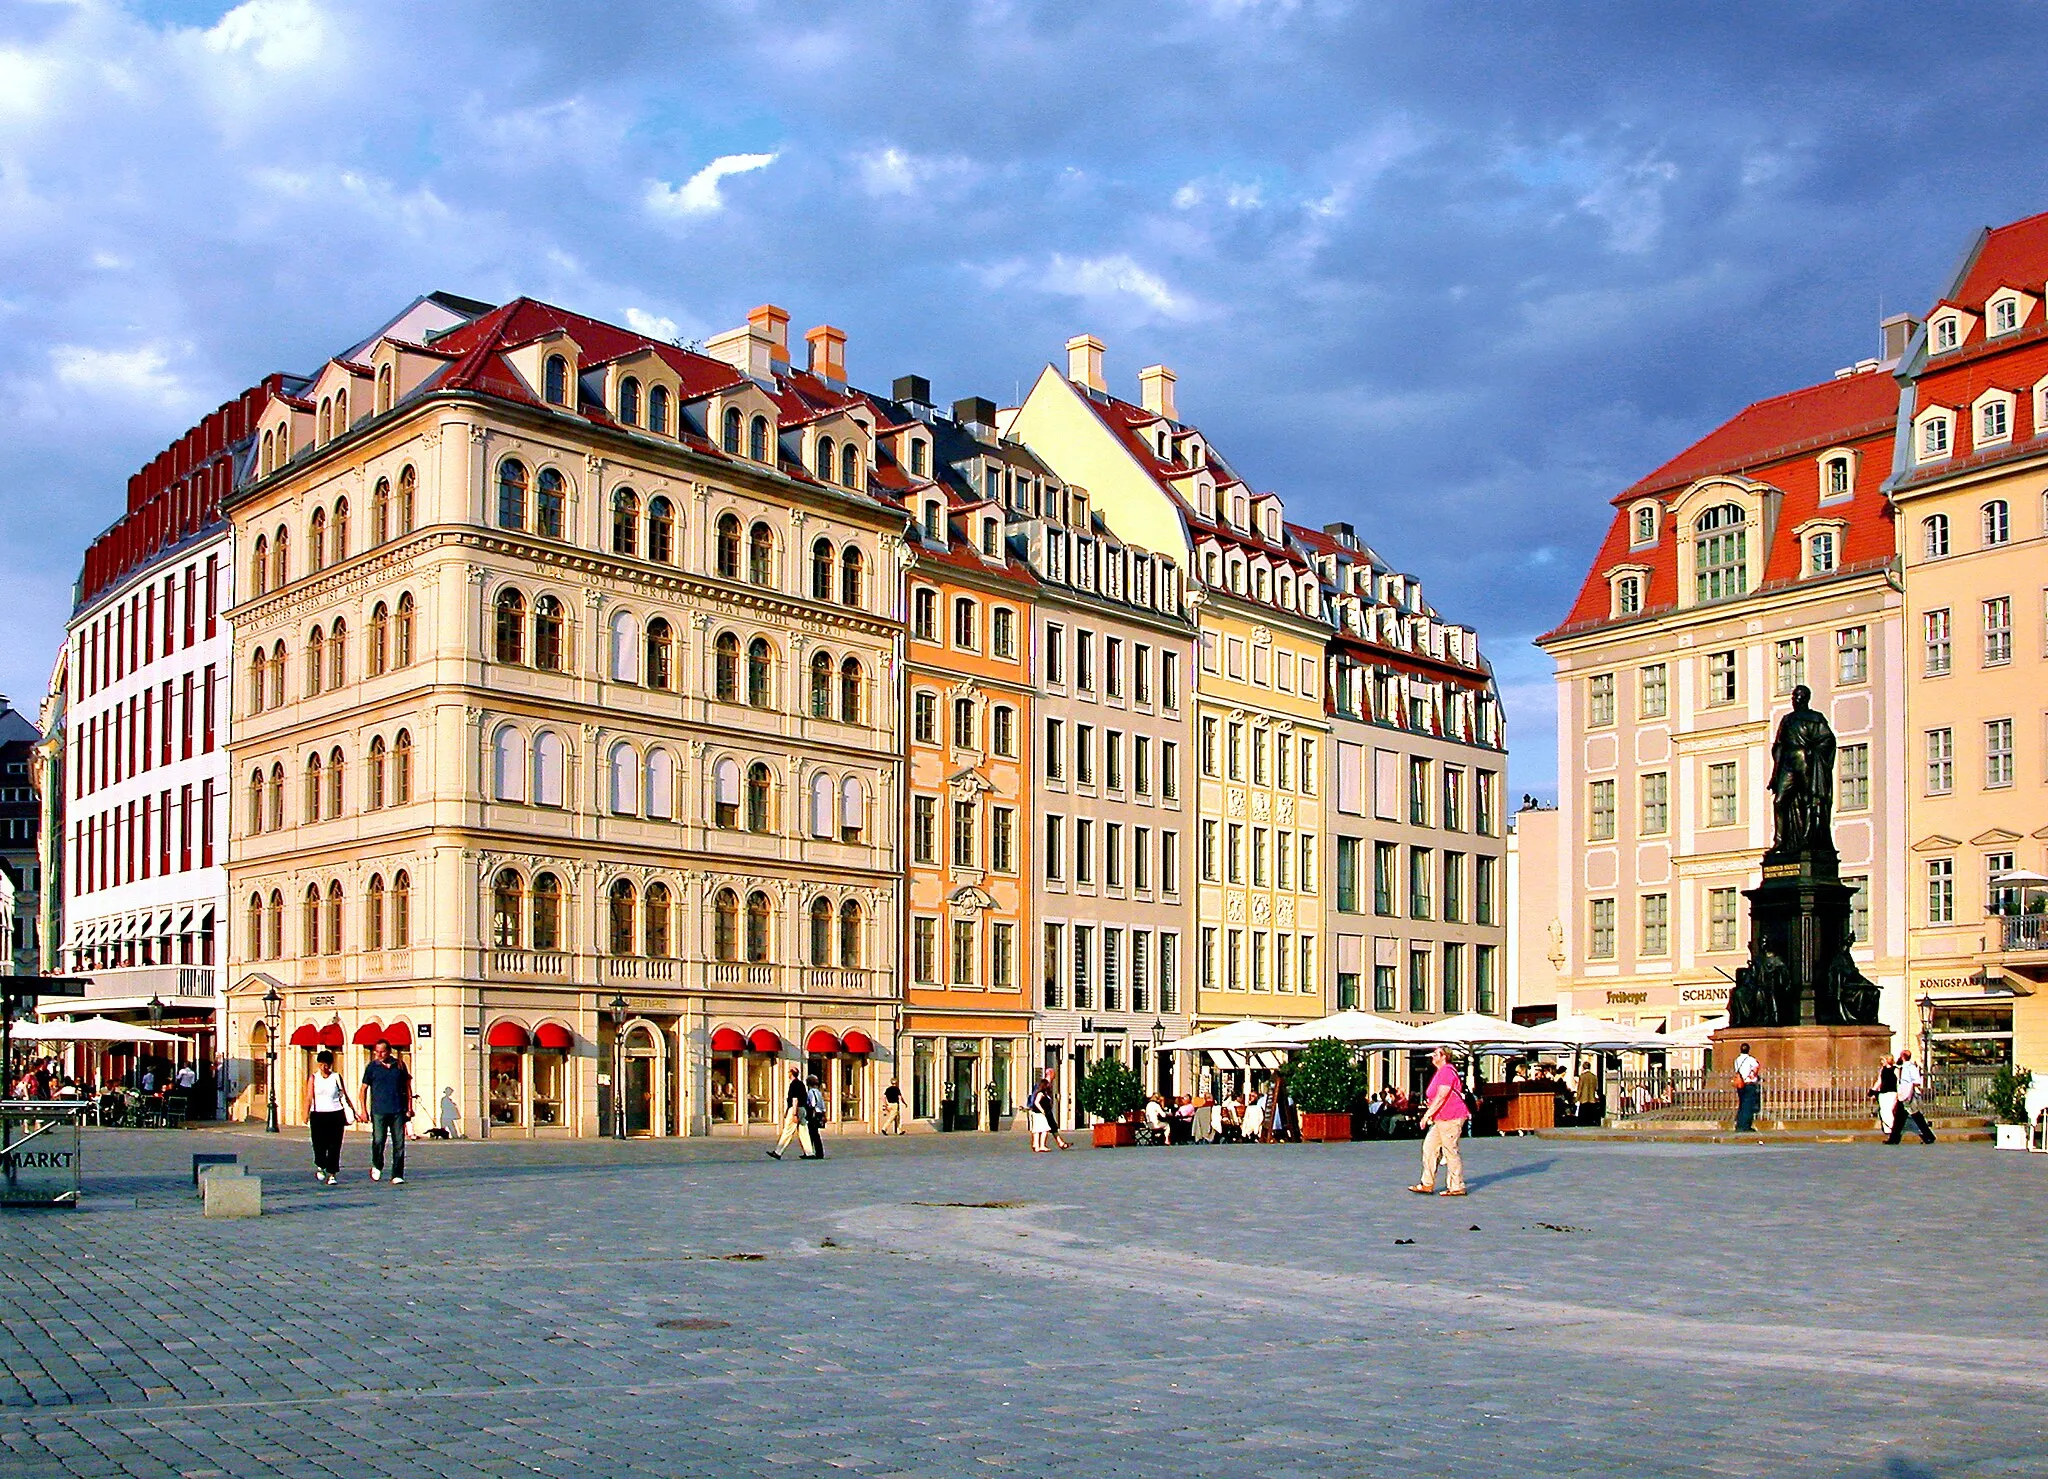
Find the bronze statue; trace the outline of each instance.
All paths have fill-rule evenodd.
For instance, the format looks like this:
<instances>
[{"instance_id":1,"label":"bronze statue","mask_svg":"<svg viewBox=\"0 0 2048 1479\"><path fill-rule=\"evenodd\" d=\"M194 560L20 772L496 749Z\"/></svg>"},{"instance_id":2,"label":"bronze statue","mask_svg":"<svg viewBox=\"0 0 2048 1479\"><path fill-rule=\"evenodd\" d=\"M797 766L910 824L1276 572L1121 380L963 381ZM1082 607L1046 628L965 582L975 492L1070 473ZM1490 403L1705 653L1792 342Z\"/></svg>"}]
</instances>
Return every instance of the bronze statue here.
<instances>
[{"instance_id":1,"label":"bronze statue","mask_svg":"<svg viewBox=\"0 0 2048 1479\"><path fill-rule=\"evenodd\" d=\"M1772 748L1774 768L1768 785L1774 799L1775 838L1765 859L1788 858L1815 852L1834 854L1831 825L1834 786L1835 737L1825 717L1810 707L1811 690L1803 684L1793 688L1791 711L1781 720Z\"/></svg>"}]
</instances>

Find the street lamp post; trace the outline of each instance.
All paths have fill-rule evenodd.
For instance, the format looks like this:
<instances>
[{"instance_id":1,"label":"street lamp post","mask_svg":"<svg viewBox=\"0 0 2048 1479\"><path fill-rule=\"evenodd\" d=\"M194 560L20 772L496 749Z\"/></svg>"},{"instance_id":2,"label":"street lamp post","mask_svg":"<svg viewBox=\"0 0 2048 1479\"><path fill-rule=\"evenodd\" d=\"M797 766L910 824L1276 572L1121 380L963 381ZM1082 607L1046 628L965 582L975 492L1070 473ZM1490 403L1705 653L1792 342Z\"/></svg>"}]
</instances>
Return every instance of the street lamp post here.
<instances>
[{"instance_id":1,"label":"street lamp post","mask_svg":"<svg viewBox=\"0 0 2048 1479\"><path fill-rule=\"evenodd\" d=\"M279 1093L277 1081L277 1040L281 1025L281 996L274 986L267 990L262 1000L265 1014L267 1071L266 1084L266 1128L269 1133L279 1133Z\"/></svg>"},{"instance_id":2,"label":"street lamp post","mask_svg":"<svg viewBox=\"0 0 2048 1479\"><path fill-rule=\"evenodd\" d=\"M1164 1093L1171 1087L1168 1076L1163 1074L1160 1067L1160 1052L1166 1037L1166 1028L1162 1018L1156 1016L1151 1028L1153 1072L1154 1086L1159 1092Z\"/></svg>"},{"instance_id":3,"label":"street lamp post","mask_svg":"<svg viewBox=\"0 0 2048 1479\"><path fill-rule=\"evenodd\" d=\"M1923 995L1918 1002L1920 1026L1921 1073L1931 1075L1933 1071L1931 1059L1931 1023L1935 1001L1931 995Z\"/></svg>"},{"instance_id":4,"label":"street lamp post","mask_svg":"<svg viewBox=\"0 0 2048 1479\"><path fill-rule=\"evenodd\" d=\"M612 1049L612 1086L611 1103L614 1138L625 1138L625 1113L623 1067L623 1030L626 1022L629 1005L622 994L616 994L607 1005L613 1017L614 1031Z\"/></svg>"}]
</instances>

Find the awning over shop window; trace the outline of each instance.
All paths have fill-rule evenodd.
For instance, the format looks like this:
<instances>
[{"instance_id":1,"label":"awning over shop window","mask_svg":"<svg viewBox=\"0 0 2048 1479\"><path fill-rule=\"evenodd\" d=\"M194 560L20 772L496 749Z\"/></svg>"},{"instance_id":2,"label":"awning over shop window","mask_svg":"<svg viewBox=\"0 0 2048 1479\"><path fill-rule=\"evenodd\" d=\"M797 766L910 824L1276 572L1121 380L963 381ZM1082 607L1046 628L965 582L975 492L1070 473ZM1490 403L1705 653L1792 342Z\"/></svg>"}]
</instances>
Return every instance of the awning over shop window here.
<instances>
[{"instance_id":1,"label":"awning over shop window","mask_svg":"<svg viewBox=\"0 0 2048 1479\"><path fill-rule=\"evenodd\" d=\"M489 1047L501 1049L523 1049L528 1045L529 1039L526 1029L520 1024L510 1021L501 1021L492 1025L487 1035Z\"/></svg>"},{"instance_id":2,"label":"awning over shop window","mask_svg":"<svg viewBox=\"0 0 2048 1479\"><path fill-rule=\"evenodd\" d=\"M738 1053L746 1050L747 1040L736 1028L722 1027L713 1032L710 1043L711 1050L716 1053Z\"/></svg>"},{"instance_id":3,"label":"awning over shop window","mask_svg":"<svg viewBox=\"0 0 2048 1479\"><path fill-rule=\"evenodd\" d=\"M779 1052L782 1046L780 1037L773 1030L763 1027L754 1030L747 1041L754 1051L766 1054L773 1054Z\"/></svg>"},{"instance_id":4,"label":"awning over shop window","mask_svg":"<svg viewBox=\"0 0 2048 1479\"><path fill-rule=\"evenodd\" d=\"M841 1042L837 1035L830 1030L821 1027L812 1031L806 1041L806 1051L810 1054L825 1055L834 1054L840 1051Z\"/></svg>"},{"instance_id":5,"label":"awning over shop window","mask_svg":"<svg viewBox=\"0 0 2048 1479\"><path fill-rule=\"evenodd\" d=\"M321 1046L329 1048L339 1048L344 1045L345 1037L343 1028L337 1023L331 1023L320 1029L319 1038Z\"/></svg>"},{"instance_id":6,"label":"awning over shop window","mask_svg":"<svg viewBox=\"0 0 2048 1479\"><path fill-rule=\"evenodd\" d=\"M387 1039L384 1030L374 1019L363 1023L356 1030L352 1039L354 1044L360 1046L368 1046Z\"/></svg>"},{"instance_id":7,"label":"awning over shop window","mask_svg":"<svg viewBox=\"0 0 2048 1479\"><path fill-rule=\"evenodd\" d=\"M311 1024L303 1024L294 1030L289 1039L290 1044L295 1047L308 1048L316 1047L319 1043L320 1034L318 1028Z\"/></svg>"},{"instance_id":8,"label":"awning over shop window","mask_svg":"<svg viewBox=\"0 0 2048 1479\"><path fill-rule=\"evenodd\" d=\"M558 1023L548 1022L539 1025L535 1030L533 1039L535 1046L544 1049L561 1051L571 1049L574 1044L574 1036L567 1028Z\"/></svg>"},{"instance_id":9,"label":"awning over shop window","mask_svg":"<svg viewBox=\"0 0 2048 1479\"><path fill-rule=\"evenodd\" d=\"M844 1052L855 1055L870 1055L874 1050L874 1044L866 1034L858 1030L851 1030L844 1035L841 1046Z\"/></svg>"},{"instance_id":10,"label":"awning over shop window","mask_svg":"<svg viewBox=\"0 0 2048 1479\"><path fill-rule=\"evenodd\" d=\"M384 1039L393 1049L404 1049L412 1046L413 1036L408 1025L402 1022L393 1022L384 1028Z\"/></svg>"}]
</instances>

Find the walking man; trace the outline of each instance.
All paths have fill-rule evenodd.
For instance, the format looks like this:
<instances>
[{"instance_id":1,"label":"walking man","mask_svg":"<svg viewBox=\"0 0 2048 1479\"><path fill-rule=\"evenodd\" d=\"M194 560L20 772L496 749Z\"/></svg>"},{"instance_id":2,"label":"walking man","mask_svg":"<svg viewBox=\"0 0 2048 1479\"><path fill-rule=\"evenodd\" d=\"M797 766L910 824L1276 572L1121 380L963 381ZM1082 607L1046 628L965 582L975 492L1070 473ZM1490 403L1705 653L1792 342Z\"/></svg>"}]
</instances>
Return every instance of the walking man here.
<instances>
[{"instance_id":1,"label":"walking man","mask_svg":"<svg viewBox=\"0 0 2048 1479\"><path fill-rule=\"evenodd\" d=\"M1422 1180L1409 1188L1414 1193L1461 1197L1466 1195L1459 1142L1464 1132L1468 1115L1464 1083L1447 1047L1438 1047L1431 1056L1436 1069L1427 1087L1425 1109L1419 1123L1424 1133L1422 1149ZM1440 1162L1446 1170L1446 1188L1436 1193L1436 1175Z\"/></svg>"},{"instance_id":2,"label":"walking man","mask_svg":"<svg viewBox=\"0 0 2048 1479\"><path fill-rule=\"evenodd\" d=\"M778 1141L767 1153L770 1158L780 1160L783 1152L792 1140L797 1140L801 1159L809 1157L799 1136L809 1116L809 1098L804 1086L801 1068L792 1068L785 1098L785 1113Z\"/></svg>"},{"instance_id":3,"label":"walking man","mask_svg":"<svg viewBox=\"0 0 2048 1479\"><path fill-rule=\"evenodd\" d=\"M1751 1054L1750 1045L1746 1042L1741 1045L1739 1054L1733 1065L1733 1079L1738 1095L1737 1111L1734 1129L1740 1133L1754 1133L1754 1121L1760 1108L1760 1063Z\"/></svg>"},{"instance_id":4,"label":"walking man","mask_svg":"<svg viewBox=\"0 0 2048 1479\"><path fill-rule=\"evenodd\" d=\"M1886 1144L1898 1144L1907 1122L1911 1121L1925 1144L1933 1144L1936 1138L1921 1109L1919 1095L1925 1077L1908 1050L1901 1050L1897 1064L1897 1100Z\"/></svg>"},{"instance_id":5,"label":"walking man","mask_svg":"<svg viewBox=\"0 0 2048 1479\"><path fill-rule=\"evenodd\" d=\"M897 1081L892 1080L883 1093L884 1105L880 1132L884 1135L900 1135L904 1133L901 1123L902 1113L901 1109L902 1097Z\"/></svg>"},{"instance_id":6,"label":"walking man","mask_svg":"<svg viewBox=\"0 0 2048 1479\"><path fill-rule=\"evenodd\" d=\"M404 1183L406 1125L412 1115L414 1100L411 1077L404 1064L394 1057L388 1042L380 1041L374 1046L372 1060L366 1065L362 1080L370 1114L373 1140L371 1174L373 1181L382 1179L386 1136L392 1144L392 1185Z\"/></svg>"},{"instance_id":7,"label":"walking man","mask_svg":"<svg viewBox=\"0 0 2048 1479\"><path fill-rule=\"evenodd\" d=\"M826 1122L826 1106L820 1077L811 1074L806 1087L805 1114L812 1150L808 1158L825 1159L821 1132Z\"/></svg>"},{"instance_id":8,"label":"walking man","mask_svg":"<svg viewBox=\"0 0 2048 1479\"><path fill-rule=\"evenodd\" d=\"M1877 1078L1872 1090L1878 1127L1888 1135L1892 1135L1896 1117L1898 1075L1894 1058L1887 1056L1881 1059Z\"/></svg>"}]
</instances>

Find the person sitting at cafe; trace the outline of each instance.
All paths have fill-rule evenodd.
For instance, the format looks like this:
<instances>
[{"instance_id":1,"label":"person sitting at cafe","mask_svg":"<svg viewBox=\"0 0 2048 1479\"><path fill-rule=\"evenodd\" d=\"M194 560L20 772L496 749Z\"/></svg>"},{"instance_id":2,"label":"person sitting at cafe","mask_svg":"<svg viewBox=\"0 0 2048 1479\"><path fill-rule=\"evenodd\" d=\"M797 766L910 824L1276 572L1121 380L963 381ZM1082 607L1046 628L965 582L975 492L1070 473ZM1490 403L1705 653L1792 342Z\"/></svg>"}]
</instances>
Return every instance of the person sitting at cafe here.
<instances>
[{"instance_id":1,"label":"person sitting at cafe","mask_svg":"<svg viewBox=\"0 0 2048 1479\"><path fill-rule=\"evenodd\" d=\"M1147 1098L1143 1106L1143 1115L1146 1128L1157 1135L1161 1144L1169 1143L1168 1131L1169 1121L1162 1096L1155 1094Z\"/></svg>"}]
</instances>

